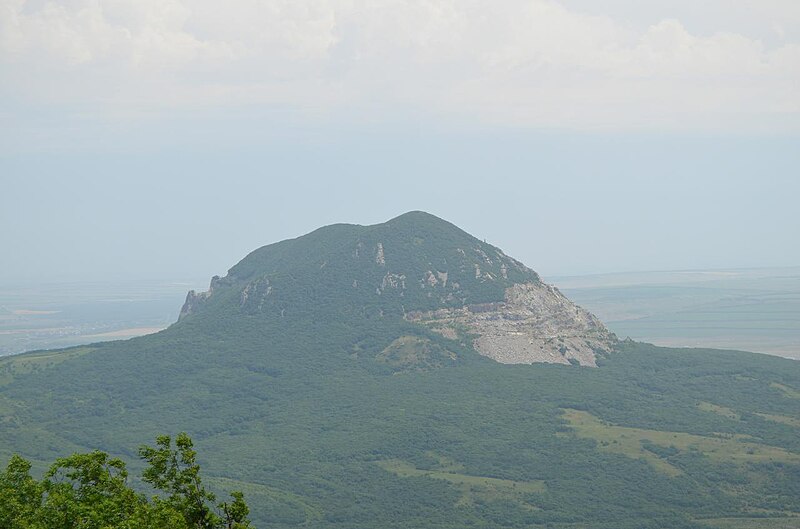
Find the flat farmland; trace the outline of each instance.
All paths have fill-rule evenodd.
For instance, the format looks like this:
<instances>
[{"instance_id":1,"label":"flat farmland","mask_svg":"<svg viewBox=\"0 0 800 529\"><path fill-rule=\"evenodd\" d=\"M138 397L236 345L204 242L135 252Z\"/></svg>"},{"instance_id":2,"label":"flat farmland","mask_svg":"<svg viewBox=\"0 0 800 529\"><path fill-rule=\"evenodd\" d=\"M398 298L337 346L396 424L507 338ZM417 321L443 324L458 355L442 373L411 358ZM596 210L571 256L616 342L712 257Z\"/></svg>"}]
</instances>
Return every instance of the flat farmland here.
<instances>
[{"instance_id":1,"label":"flat farmland","mask_svg":"<svg viewBox=\"0 0 800 529\"><path fill-rule=\"evenodd\" d=\"M145 281L18 284L0 284L0 356L32 350L58 348L110 340L123 339L159 331L175 321L189 289L205 289L205 281Z\"/></svg>"},{"instance_id":2,"label":"flat farmland","mask_svg":"<svg viewBox=\"0 0 800 529\"><path fill-rule=\"evenodd\" d=\"M629 338L669 347L707 347L753 351L800 359L800 267L766 269L685 271L681 272L653 272L546 278L574 301L597 315L621 338Z\"/></svg>"}]
</instances>

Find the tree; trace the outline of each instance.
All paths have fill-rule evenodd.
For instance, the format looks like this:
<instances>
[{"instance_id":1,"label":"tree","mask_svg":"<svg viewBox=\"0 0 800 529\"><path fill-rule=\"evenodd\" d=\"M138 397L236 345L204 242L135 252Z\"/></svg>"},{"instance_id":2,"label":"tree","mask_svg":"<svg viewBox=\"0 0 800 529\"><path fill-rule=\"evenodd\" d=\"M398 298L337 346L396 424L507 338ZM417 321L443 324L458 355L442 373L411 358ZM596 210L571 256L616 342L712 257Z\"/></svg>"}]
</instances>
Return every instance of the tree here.
<instances>
[{"instance_id":1,"label":"tree","mask_svg":"<svg viewBox=\"0 0 800 529\"><path fill-rule=\"evenodd\" d=\"M0 472L0 527L11 529L25 529L35 527L32 523L36 511L41 504L43 491L40 483L29 475L31 464L19 456L13 455L5 471Z\"/></svg>"},{"instance_id":2,"label":"tree","mask_svg":"<svg viewBox=\"0 0 800 529\"><path fill-rule=\"evenodd\" d=\"M231 494L233 500L230 504L224 502L219 505L225 516L225 525L226 529L246 529L251 527L248 517L249 513L249 508L245 502L242 491L232 491Z\"/></svg>"},{"instance_id":3,"label":"tree","mask_svg":"<svg viewBox=\"0 0 800 529\"><path fill-rule=\"evenodd\" d=\"M98 450L87 454L75 454L66 458L60 458L50 468L41 484L43 491L43 502L38 510L36 519L46 527L54 529L67 529L78 527L90 529L121 526L121 522L133 518L141 509L145 508L146 500L127 486L127 473L124 462Z\"/></svg>"},{"instance_id":4,"label":"tree","mask_svg":"<svg viewBox=\"0 0 800 529\"><path fill-rule=\"evenodd\" d=\"M5 470L0 473L0 529L164 529L250 529L249 510L240 491L232 492L232 501L214 506L215 495L203 487L192 441L186 433L177 436L175 450L169 436L158 436L155 448L141 446L139 455L150 464L142 477L162 494L150 499L130 488L127 482L128 474L124 462L100 451L60 458L48 470L40 482L30 476L31 463L18 456L13 456Z\"/></svg>"},{"instance_id":5,"label":"tree","mask_svg":"<svg viewBox=\"0 0 800 529\"><path fill-rule=\"evenodd\" d=\"M174 450L169 436L159 436L156 440L157 447L141 446L139 452L140 457L150 464L143 474L143 480L169 495L166 499L154 498L155 503L165 501L170 507L184 514L187 525L193 529L214 529L218 528L243 529L250 527L247 517L249 510L243 499L243 493L236 491L232 493L233 503L222 503L217 506L224 516L217 515L210 506L216 499L215 495L204 488L200 475L200 468L196 461L196 454L192 441L187 434L181 432L176 439Z\"/></svg>"}]
</instances>

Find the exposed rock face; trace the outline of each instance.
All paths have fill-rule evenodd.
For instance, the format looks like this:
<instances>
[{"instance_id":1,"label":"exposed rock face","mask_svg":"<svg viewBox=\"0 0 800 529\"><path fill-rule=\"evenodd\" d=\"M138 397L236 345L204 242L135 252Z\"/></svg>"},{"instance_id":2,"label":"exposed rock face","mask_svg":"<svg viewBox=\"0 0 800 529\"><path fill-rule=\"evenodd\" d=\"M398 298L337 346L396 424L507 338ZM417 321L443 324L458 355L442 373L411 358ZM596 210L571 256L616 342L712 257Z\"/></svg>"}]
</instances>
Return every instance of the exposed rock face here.
<instances>
[{"instance_id":1,"label":"exposed rock face","mask_svg":"<svg viewBox=\"0 0 800 529\"><path fill-rule=\"evenodd\" d=\"M222 278L216 275L212 277L208 291L202 292L197 292L194 290L190 290L187 294L185 302L181 309L179 316L178 321L191 314L195 313L200 305L213 295L214 290L227 283L228 282L227 278Z\"/></svg>"},{"instance_id":2,"label":"exposed rock face","mask_svg":"<svg viewBox=\"0 0 800 529\"><path fill-rule=\"evenodd\" d=\"M538 362L561 363L578 363L584 366L596 366L596 356L610 350L616 339L595 316L568 300L554 287L541 283L524 283L514 285L506 290L505 300L501 302L467 306L462 308L410 313L405 317L409 320L421 323L449 338L466 334L478 336L473 340L474 348L481 354L501 363L512 364L529 364Z\"/></svg>"},{"instance_id":3,"label":"exposed rock face","mask_svg":"<svg viewBox=\"0 0 800 529\"><path fill-rule=\"evenodd\" d=\"M381 266L385 266L386 262L385 259L385 255L383 245L381 242L378 242L376 252L376 257L375 259L377 264Z\"/></svg>"}]
</instances>

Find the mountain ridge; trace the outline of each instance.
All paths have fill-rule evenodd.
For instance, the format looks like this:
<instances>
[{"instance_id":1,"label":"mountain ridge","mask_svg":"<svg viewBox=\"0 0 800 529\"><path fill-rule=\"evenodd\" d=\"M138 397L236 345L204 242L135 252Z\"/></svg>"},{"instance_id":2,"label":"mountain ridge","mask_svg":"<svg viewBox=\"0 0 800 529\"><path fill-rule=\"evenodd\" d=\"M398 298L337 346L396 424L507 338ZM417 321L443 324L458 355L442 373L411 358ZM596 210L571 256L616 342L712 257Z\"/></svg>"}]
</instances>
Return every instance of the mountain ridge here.
<instances>
[{"instance_id":1,"label":"mountain ridge","mask_svg":"<svg viewBox=\"0 0 800 529\"><path fill-rule=\"evenodd\" d=\"M333 224L307 234L256 249L232 267L225 277L214 276L207 292L189 292L178 322L199 312L216 309L243 314L286 317L351 312L370 317L398 317L430 327L444 337L470 343L479 353L502 363L550 362L596 366L596 356L609 353L616 339L597 318L569 301L554 287L544 284L537 273L496 247L474 237L453 224L425 212L413 211L376 225Z\"/></svg>"}]
</instances>

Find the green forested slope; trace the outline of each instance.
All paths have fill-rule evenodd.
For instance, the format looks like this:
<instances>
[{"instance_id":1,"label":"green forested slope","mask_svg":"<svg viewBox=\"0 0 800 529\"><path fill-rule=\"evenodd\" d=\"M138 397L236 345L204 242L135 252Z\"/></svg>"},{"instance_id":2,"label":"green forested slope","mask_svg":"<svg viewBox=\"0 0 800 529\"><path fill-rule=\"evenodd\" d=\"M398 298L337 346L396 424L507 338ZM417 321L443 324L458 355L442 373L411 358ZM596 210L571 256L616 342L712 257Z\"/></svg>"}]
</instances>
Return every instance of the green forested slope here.
<instances>
[{"instance_id":1,"label":"green forested slope","mask_svg":"<svg viewBox=\"0 0 800 529\"><path fill-rule=\"evenodd\" d=\"M268 318L317 314L328 319L337 319L344 314L364 318L401 316L406 312L502 301L506 289L516 283L539 282L539 275L494 247L479 240L445 221L423 212L411 212L384 223L372 226L334 225L325 227L298 238L269 245L254 251L231 269L226 277L212 280L211 297L200 296L192 306L192 316L211 316L211 325L217 326L221 318L259 317Z\"/></svg>"},{"instance_id":2,"label":"green forested slope","mask_svg":"<svg viewBox=\"0 0 800 529\"><path fill-rule=\"evenodd\" d=\"M404 527L725 527L735 517L742 527L762 527L760 518L800 516L800 376L800 363L783 359L731 351L666 349L625 341L595 369L549 365L501 365L477 355L469 345L441 337L391 314L392 303L362 311L356 297L341 305L315 302L335 295L335 283L302 268L312 254L294 248L271 270L268 256L250 255L259 263L232 269L229 279L191 315L157 335L60 352L34 353L0 360L0 457L16 452L43 465L73 451L100 448L129 461L137 475L135 447L161 432L187 431L196 442L209 483L219 490L243 489L257 527L399 528ZM295 309L247 311L240 294L254 278L287 272L299 258L294 289L277 301ZM407 277L438 256L409 254ZM425 344L415 352L385 348L403 336L402 344ZM464 292L468 290L471 264L465 263ZM480 301L498 299L487 288ZM323 262L331 255L313 244ZM422 230L411 227L412 243ZM425 295L413 308L430 303ZM330 243L333 254L345 245ZM454 249L475 240L453 242ZM404 354L403 362L386 360Z\"/></svg>"}]
</instances>

